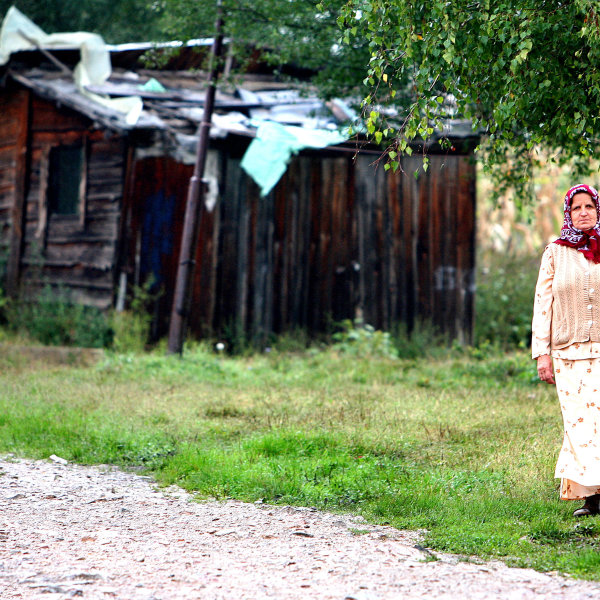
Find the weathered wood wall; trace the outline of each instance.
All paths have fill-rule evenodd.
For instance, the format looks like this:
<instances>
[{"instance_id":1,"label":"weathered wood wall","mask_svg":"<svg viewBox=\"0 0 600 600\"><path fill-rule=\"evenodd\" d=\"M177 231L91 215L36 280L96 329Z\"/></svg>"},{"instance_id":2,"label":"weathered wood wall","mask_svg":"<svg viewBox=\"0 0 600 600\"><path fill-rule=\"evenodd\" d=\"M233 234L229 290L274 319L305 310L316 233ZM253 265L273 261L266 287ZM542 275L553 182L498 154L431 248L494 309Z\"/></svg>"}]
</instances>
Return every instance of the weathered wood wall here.
<instances>
[{"instance_id":1,"label":"weathered wood wall","mask_svg":"<svg viewBox=\"0 0 600 600\"><path fill-rule=\"evenodd\" d=\"M6 285L9 293L14 293L18 283L23 221L23 202L25 191L28 156L27 144L30 97L28 92L9 84L5 94L0 94L0 260L4 272L0 274L6 277Z\"/></svg>"},{"instance_id":2,"label":"weathered wood wall","mask_svg":"<svg viewBox=\"0 0 600 600\"><path fill-rule=\"evenodd\" d=\"M358 158L357 171L358 222L360 254L360 304L363 308L366 321L385 329L393 328L394 323L403 322L411 328L417 320L429 320L438 330L462 341L470 341L473 323L475 248L475 165L470 156L431 155L428 173L421 171L416 179L413 174L422 165L419 157L403 159L402 166L405 173L385 173L382 168L374 172L365 157Z\"/></svg>"},{"instance_id":3,"label":"weathered wood wall","mask_svg":"<svg viewBox=\"0 0 600 600\"><path fill-rule=\"evenodd\" d=\"M153 332L154 338L166 334L170 314L177 271L179 248L183 226L188 183L193 172L193 166L180 164L167 157L137 160L132 171L131 188L125 211L125 220L128 224L125 233L125 252L121 271L127 273L128 283L140 287L150 280L152 285L149 291L155 298ZM211 334L215 301L216 220L219 213L204 211L201 216L200 235L196 256L196 274L193 291L195 307L189 325L198 336Z\"/></svg>"},{"instance_id":4,"label":"weathered wood wall","mask_svg":"<svg viewBox=\"0 0 600 600\"><path fill-rule=\"evenodd\" d=\"M475 167L469 155L432 155L429 171L413 177L421 162L417 156L403 160L404 175L371 167L372 156L334 150L305 152L293 159L279 185L265 198L260 198L258 187L239 167L247 141L229 139L217 146L220 195L215 210L202 212L190 328L198 335L243 336L258 340L299 327L315 332L326 330L335 322L359 316L377 328L390 329L403 322L410 328L419 320L427 320L451 337L468 342L471 338L473 319L475 236ZM126 138L95 129L89 119L16 88L0 95L0 239L7 262L7 283L15 288L19 281L26 290L48 285L68 290L73 300L106 309L114 304L120 273L127 274L129 287L152 278L159 299L155 304L155 337L166 333L177 267L185 200L192 168L165 157L133 160L134 152ZM75 214L53 214L47 203L51 148L81 143L85 154L81 176L81 202Z\"/></svg>"},{"instance_id":5,"label":"weathered wood wall","mask_svg":"<svg viewBox=\"0 0 600 600\"><path fill-rule=\"evenodd\" d=\"M13 283L19 282L23 292L30 296L49 284L55 291L61 290L74 301L104 309L112 307L115 287L115 266L124 178L125 156L125 141L119 137L108 137L102 132L93 129L89 120L72 111L57 108L54 104L35 97L20 99L21 95L30 96L24 91L14 95L6 94L2 96L29 108L29 117L19 114L19 151L22 155L17 169L24 181L21 185L16 174L6 202L13 204L12 226L14 231L9 256L9 264L14 270ZM81 143L84 154L81 175L81 201L76 214L53 214L48 204L49 159L52 148ZM17 224L22 222L24 227L21 231ZM11 190L20 189L20 196ZM7 283L11 284L10 271Z\"/></svg>"},{"instance_id":6,"label":"weathered wood wall","mask_svg":"<svg viewBox=\"0 0 600 600\"><path fill-rule=\"evenodd\" d=\"M475 168L469 156L432 156L429 172L413 176L421 161L415 157L403 162L404 173L393 174L371 167L373 157L331 152L307 152L294 159L277 187L265 198L260 198L258 188L241 169L239 156L223 151L220 170L221 198L213 212L204 212L198 248L196 279L190 324L196 333L247 337L265 341L269 335L301 327L313 332L326 330L332 323L362 315L365 322L388 331L401 322L410 328L419 320L428 320L443 332L464 342L471 339L473 320L475 235ZM191 170L168 159L150 158L136 163L132 235L139 240L128 247L137 249L137 258L129 263L141 265L140 274L152 272L164 291L158 312L164 317L159 330L164 334L171 301L183 215L183 201Z\"/></svg>"},{"instance_id":7,"label":"weathered wood wall","mask_svg":"<svg viewBox=\"0 0 600 600\"><path fill-rule=\"evenodd\" d=\"M412 176L422 163L418 157L403 161L404 174L394 174L372 167L373 156L328 156L308 154L294 159L277 188L266 198L259 198L257 188L240 169L237 160L229 160L224 174L225 186L220 211L221 228L218 265L218 290L214 324L218 332L225 323L237 323L240 329L260 338L271 332L282 332L298 326L321 332L334 322L362 315L364 321L387 331L402 321L411 329L418 320L428 320L439 330L463 341L470 341L473 322L475 238L475 168L468 156L432 156L429 172Z\"/></svg>"}]
</instances>

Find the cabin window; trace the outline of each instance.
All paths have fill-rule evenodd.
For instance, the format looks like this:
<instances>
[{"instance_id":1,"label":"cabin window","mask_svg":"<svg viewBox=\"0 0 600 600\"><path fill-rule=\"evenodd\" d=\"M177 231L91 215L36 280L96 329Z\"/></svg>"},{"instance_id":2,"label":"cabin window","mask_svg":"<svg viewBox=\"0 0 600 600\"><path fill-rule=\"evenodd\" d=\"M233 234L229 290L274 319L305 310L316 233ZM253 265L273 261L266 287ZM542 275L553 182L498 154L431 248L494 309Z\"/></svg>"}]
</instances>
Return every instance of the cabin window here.
<instances>
[{"instance_id":1,"label":"cabin window","mask_svg":"<svg viewBox=\"0 0 600 600\"><path fill-rule=\"evenodd\" d=\"M76 145L53 147L50 151L47 195L49 212L56 215L81 215L85 191L84 184L84 171L85 167L84 154L84 147L81 143Z\"/></svg>"}]
</instances>

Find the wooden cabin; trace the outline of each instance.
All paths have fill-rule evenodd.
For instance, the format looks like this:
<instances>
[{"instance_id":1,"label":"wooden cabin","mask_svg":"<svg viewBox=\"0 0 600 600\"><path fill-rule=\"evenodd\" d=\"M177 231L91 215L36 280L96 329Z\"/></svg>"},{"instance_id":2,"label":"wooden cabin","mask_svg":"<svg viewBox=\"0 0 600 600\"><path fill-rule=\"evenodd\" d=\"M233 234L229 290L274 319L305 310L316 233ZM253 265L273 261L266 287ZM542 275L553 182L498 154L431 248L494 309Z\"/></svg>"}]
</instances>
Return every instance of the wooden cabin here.
<instances>
[{"instance_id":1,"label":"wooden cabin","mask_svg":"<svg viewBox=\"0 0 600 600\"><path fill-rule=\"evenodd\" d=\"M278 185L263 199L255 182L239 166L252 137L235 127L212 139L207 177L211 181L214 206L203 209L197 255L190 330L198 336L241 336L264 341L271 334L303 328L312 333L325 331L341 320L359 317L376 328L390 330L402 322L410 329L418 320L429 321L442 333L467 344L472 339L475 283L475 165L472 153L476 140L469 128L449 130L453 151L430 148L430 168L424 173L420 154L404 159L397 174L372 166L380 153L370 148L357 153L353 142L318 150L304 150L293 158ZM190 75L176 74L187 92L145 95L143 114L134 126L80 94L63 74L45 65L39 52L27 52L13 60L4 72L0 95L0 250L6 261L6 287L9 293L31 295L47 284L76 301L108 310L134 288L150 280L157 296L153 307L155 337L166 333L173 294L188 182L193 170L193 136L197 123L190 115L201 106L200 93L190 93ZM242 101L217 97L217 114L246 111ZM169 73L141 73L141 82L154 75L163 82Z\"/></svg>"}]
</instances>

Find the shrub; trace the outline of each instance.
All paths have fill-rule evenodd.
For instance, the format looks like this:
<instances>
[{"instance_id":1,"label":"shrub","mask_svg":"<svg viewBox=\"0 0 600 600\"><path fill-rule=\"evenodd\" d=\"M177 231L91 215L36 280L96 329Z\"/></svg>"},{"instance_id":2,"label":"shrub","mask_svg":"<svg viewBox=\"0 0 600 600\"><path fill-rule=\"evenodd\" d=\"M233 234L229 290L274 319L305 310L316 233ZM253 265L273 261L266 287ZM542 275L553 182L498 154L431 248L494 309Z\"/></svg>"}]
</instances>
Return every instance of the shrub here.
<instances>
[{"instance_id":1,"label":"shrub","mask_svg":"<svg viewBox=\"0 0 600 600\"><path fill-rule=\"evenodd\" d=\"M361 357L368 357L397 358L398 354L391 337L390 333L377 330L370 325L359 322L354 322L346 320L341 323L342 330L333 334L334 348L341 352L354 355Z\"/></svg>"},{"instance_id":2,"label":"shrub","mask_svg":"<svg viewBox=\"0 0 600 600\"><path fill-rule=\"evenodd\" d=\"M150 315L131 311L113 311L110 316L110 324L113 332L112 349L118 352L141 352L145 350L149 334L150 324Z\"/></svg>"},{"instance_id":3,"label":"shrub","mask_svg":"<svg viewBox=\"0 0 600 600\"><path fill-rule=\"evenodd\" d=\"M8 257L8 253L6 247L0 247L0 323L6 323L6 312L8 305L8 298L6 294L6 274Z\"/></svg>"},{"instance_id":4,"label":"shrub","mask_svg":"<svg viewBox=\"0 0 600 600\"><path fill-rule=\"evenodd\" d=\"M152 317L149 310L153 303L157 302L163 291L151 292L155 280L151 277L141 286L134 286L131 291L129 299L129 309L125 311L112 311L110 315L111 326L114 334L112 344L113 349L118 352L140 352L146 349L150 336Z\"/></svg>"},{"instance_id":5,"label":"shrub","mask_svg":"<svg viewBox=\"0 0 600 600\"><path fill-rule=\"evenodd\" d=\"M404 323L400 323L393 329L393 336L394 342L397 352L399 358L408 359L414 359L442 355L455 348L449 345L447 337L437 331L431 322L427 321L417 321L410 332Z\"/></svg>"},{"instance_id":6,"label":"shrub","mask_svg":"<svg viewBox=\"0 0 600 600\"><path fill-rule=\"evenodd\" d=\"M112 330L105 314L99 309L70 302L61 298L61 294L48 286L40 292L36 300L32 302L20 301L9 303L6 310L9 327L34 339L46 345L60 345L90 347L105 347L111 344L112 338Z\"/></svg>"},{"instance_id":7,"label":"shrub","mask_svg":"<svg viewBox=\"0 0 600 600\"><path fill-rule=\"evenodd\" d=\"M511 256L493 252L484 258L478 272L476 300L475 341L477 346L488 343L505 349L524 348L530 344L532 312L534 293L538 272L540 255Z\"/></svg>"}]
</instances>

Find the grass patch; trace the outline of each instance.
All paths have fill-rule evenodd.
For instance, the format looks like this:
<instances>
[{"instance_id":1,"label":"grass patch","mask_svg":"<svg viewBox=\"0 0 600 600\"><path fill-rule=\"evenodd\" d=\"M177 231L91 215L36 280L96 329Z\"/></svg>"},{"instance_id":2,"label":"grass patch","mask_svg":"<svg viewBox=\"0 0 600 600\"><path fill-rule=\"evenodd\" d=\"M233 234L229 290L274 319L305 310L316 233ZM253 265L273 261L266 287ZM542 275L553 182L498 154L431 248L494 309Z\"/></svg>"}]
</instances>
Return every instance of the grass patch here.
<instances>
[{"instance_id":1,"label":"grass patch","mask_svg":"<svg viewBox=\"0 0 600 600\"><path fill-rule=\"evenodd\" d=\"M0 452L40 458L55 454L83 464L110 463L150 471L161 483L179 485L201 496L302 505L360 514L374 523L428 531L426 543L434 549L484 557L500 557L514 565L561 571L590 579L600 579L600 521L576 522L571 516L573 504L558 501L553 469L561 435L560 411L552 388L536 383L534 364L525 353L485 355L476 352L450 353L442 360L385 357L366 359L341 347L290 354L273 351L265 355L231 358L196 345L181 358L161 354L110 354L94 367L37 363L32 368L1 353L2 391L0 398Z\"/></svg>"}]
</instances>

